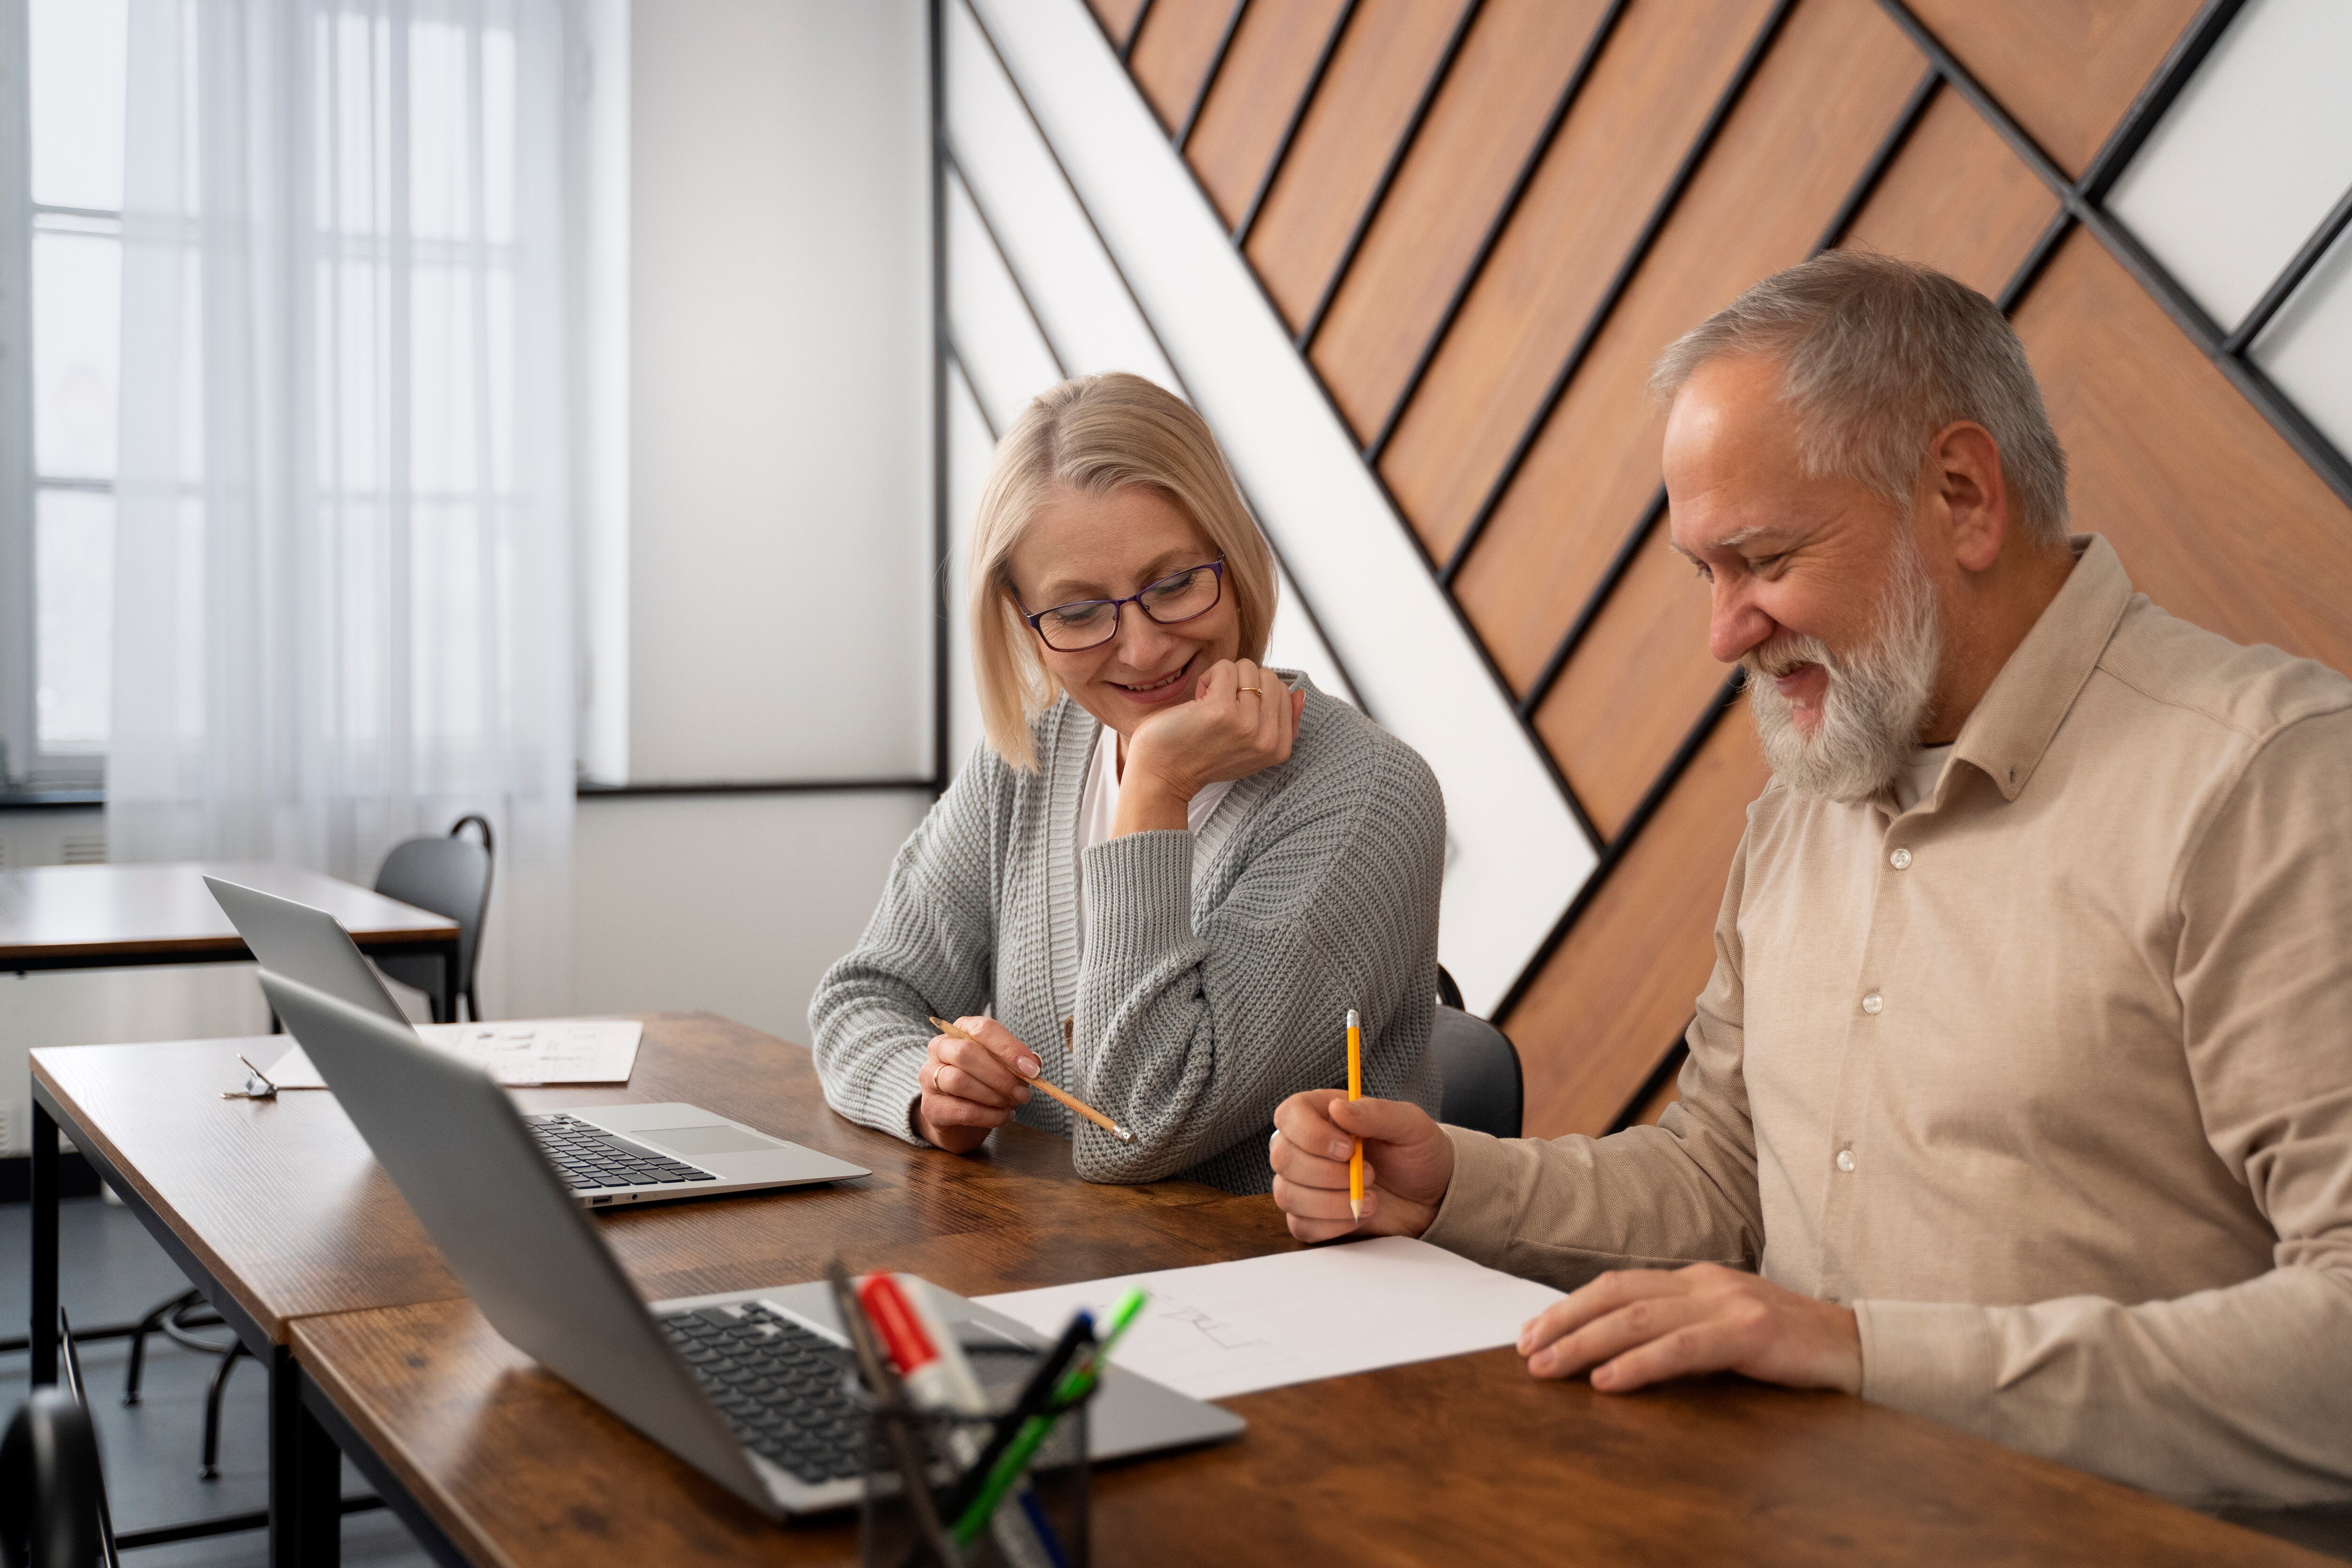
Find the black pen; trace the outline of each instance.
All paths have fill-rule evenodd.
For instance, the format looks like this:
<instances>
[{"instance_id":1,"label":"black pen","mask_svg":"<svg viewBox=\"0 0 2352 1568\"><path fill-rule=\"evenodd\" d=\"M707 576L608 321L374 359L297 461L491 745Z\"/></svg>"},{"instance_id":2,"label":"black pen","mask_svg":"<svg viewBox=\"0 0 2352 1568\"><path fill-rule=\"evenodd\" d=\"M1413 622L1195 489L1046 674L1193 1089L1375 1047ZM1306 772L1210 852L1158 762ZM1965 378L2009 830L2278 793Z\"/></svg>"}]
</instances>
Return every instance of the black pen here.
<instances>
[{"instance_id":1,"label":"black pen","mask_svg":"<svg viewBox=\"0 0 2352 1568\"><path fill-rule=\"evenodd\" d=\"M970 1506L993 1468L1031 1418L1044 1414L1066 1368L1081 1348L1094 1340L1091 1314L1079 1310L1029 1378L1011 1410L998 1420L982 1454L967 1468L947 1497L942 1512L947 1521L958 1520Z\"/></svg>"}]
</instances>

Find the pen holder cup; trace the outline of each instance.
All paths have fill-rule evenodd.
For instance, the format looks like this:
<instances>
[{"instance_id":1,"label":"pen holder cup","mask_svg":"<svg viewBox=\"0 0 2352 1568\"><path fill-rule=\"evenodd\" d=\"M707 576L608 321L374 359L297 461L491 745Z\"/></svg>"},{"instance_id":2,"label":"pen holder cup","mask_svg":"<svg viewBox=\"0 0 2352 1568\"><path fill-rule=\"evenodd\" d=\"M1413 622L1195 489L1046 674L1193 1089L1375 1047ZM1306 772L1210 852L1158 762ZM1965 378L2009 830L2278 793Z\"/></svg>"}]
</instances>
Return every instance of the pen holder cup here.
<instances>
[{"instance_id":1,"label":"pen holder cup","mask_svg":"<svg viewBox=\"0 0 2352 1568\"><path fill-rule=\"evenodd\" d=\"M1084 1568L1089 1563L1090 1489L1087 1404L1064 1413L994 1513L967 1542L955 1539L958 1517L969 1510L959 1490L977 1491L980 1477L964 1479L996 1432L998 1415L1009 1407L1034 1357L1009 1346L966 1347L999 1412L987 1415L965 1415L877 1402L860 1386L853 1390L865 1412L865 1475L860 1513L862 1562L868 1568ZM928 1508L908 1495L903 1465L910 1452L924 1468ZM949 1548L944 1555L933 1545L929 1525L934 1519Z\"/></svg>"}]
</instances>

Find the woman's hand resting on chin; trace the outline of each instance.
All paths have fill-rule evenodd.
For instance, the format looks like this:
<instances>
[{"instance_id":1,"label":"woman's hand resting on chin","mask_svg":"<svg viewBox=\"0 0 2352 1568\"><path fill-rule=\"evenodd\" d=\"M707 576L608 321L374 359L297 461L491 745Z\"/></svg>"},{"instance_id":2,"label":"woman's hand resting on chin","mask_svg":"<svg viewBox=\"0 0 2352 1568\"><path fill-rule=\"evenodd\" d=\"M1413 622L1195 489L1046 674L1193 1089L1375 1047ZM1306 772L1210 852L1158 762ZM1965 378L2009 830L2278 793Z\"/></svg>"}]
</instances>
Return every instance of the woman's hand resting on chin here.
<instances>
[{"instance_id":1,"label":"woman's hand resting on chin","mask_svg":"<svg viewBox=\"0 0 2352 1568\"><path fill-rule=\"evenodd\" d=\"M1279 676L1245 658L1218 661L1198 679L1192 699L1143 721L1128 740L1114 826L1115 837L1151 829L1184 829L1192 795L1210 784L1245 777L1289 760L1305 700L1304 690L1290 690Z\"/></svg>"}]
</instances>

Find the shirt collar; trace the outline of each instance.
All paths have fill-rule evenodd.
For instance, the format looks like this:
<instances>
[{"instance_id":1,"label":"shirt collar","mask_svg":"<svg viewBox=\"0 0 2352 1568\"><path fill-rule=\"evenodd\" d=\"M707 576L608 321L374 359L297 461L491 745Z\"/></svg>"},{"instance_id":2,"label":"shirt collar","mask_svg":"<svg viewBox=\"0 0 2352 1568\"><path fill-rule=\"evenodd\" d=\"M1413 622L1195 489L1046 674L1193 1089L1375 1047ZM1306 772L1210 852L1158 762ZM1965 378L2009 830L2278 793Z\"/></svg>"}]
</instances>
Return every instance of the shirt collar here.
<instances>
[{"instance_id":1,"label":"shirt collar","mask_svg":"<svg viewBox=\"0 0 2352 1568\"><path fill-rule=\"evenodd\" d=\"M2068 541L2077 562L2058 593L2000 671L1957 737L1953 757L1979 768L2011 802L2025 788L2081 689L2099 661L2135 592L2116 552L2102 535L2083 533Z\"/></svg>"}]
</instances>

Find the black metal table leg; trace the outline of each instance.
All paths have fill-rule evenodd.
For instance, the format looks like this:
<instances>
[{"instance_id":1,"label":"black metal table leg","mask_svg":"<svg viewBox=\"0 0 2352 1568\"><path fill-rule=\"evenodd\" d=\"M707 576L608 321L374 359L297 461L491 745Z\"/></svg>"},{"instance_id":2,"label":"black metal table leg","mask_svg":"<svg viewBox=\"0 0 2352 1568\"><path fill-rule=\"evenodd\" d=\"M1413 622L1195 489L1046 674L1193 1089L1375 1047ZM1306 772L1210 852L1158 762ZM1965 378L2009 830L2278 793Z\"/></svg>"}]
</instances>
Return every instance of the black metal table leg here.
<instances>
[{"instance_id":1,"label":"black metal table leg","mask_svg":"<svg viewBox=\"0 0 2352 1568\"><path fill-rule=\"evenodd\" d=\"M301 1374L287 1347L274 1346L269 1358L270 1568L334 1568L339 1562L342 1506L340 1495L341 1453L334 1441L301 1399Z\"/></svg>"},{"instance_id":2,"label":"black metal table leg","mask_svg":"<svg viewBox=\"0 0 2352 1568\"><path fill-rule=\"evenodd\" d=\"M58 1378L58 1318L59 1296L59 1207L58 1131L55 1120L35 1097L32 1109L31 1194L32 1208L31 1315L28 1330L30 1358L29 1378L32 1385L54 1384Z\"/></svg>"}]
</instances>

